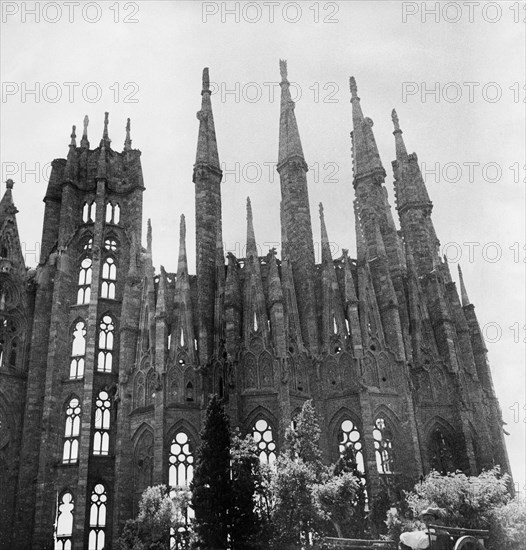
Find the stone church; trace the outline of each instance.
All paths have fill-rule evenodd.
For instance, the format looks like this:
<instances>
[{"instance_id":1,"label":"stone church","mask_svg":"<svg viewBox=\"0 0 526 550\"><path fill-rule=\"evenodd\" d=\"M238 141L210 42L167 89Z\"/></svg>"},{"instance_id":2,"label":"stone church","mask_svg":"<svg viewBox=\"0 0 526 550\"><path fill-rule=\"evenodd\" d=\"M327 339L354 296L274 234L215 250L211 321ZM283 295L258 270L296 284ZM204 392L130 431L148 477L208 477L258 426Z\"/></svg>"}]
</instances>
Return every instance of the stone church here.
<instances>
[{"instance_id":1,"label":"stone church","mask_svg":"<svg viewBox=\"0 0 526 550\"><path fill-rule=\"evenodd\" d=\"M140 151L132 147L129 120L122 152L112 149L106 113L103 136L96 148L90 147L87 118L78 144L74 126L66 159L54 159L45 198L40 262L34 270L25 266L17 225L11 179L0 203L0 547L4 549L111 549L125 521L135 515L140 494L149 485L163 483L175 487L189 483L207 401L213 392L223 398L232 426L255 437L262 461L273 463L283 444L285 432L305 401L312 398L322 426L321 446L327 462L335 461L345 447L352 444L371 499L383 491L412 484L431 470L475 473L498 464L509 471L500 411L491 377L484 340L460 272L460 290L453 281L432 222L432 204L422 177L416 153L408 153L395 110L393 114L395 159L392 163L399 230L385 190L386 172L379 155L370 118L364 116L354 77L350 79L357 255L332 258L323 208L320 204L322 256L320 265L315 260L307 181L307 171L285 62L281 62L281 99L277 166L281 189L281 253L259 256L249 199L247 203L246 258L224 255L222 236L221 172L207 68L203 73L197 151L193 174L195 189L196 275L188 272L185 218L181 217L178 265L172 273L152 266L152 232L142 235L143 178Z\"/></svg>"}]
</instances>

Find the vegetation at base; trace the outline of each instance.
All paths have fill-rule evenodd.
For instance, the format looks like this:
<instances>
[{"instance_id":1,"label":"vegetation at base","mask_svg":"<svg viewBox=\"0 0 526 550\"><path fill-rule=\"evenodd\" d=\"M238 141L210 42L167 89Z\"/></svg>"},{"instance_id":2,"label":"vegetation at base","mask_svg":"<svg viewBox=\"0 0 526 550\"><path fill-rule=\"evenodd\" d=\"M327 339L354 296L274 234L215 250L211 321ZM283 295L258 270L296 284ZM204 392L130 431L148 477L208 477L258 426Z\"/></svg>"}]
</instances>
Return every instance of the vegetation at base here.
<instances>
[{"instance_id":1,"label":"vegetation at base","mask_svg":"<svg viewBox=\"0 0 526 550\"><path fill-rule=\"evenodd\" d=\"M401 532L425 528L418 518L421 511L430 506L444 508L447 512L444 525L489 530L488 550L521 550L526 539L526 506L509 495L510 477L496 468L471 477L457 471L445 476L433 471L411 490L407 490L407 480L384 490L372 500L370 511L366 511L366 493L363 474L359 471L353 449L349 446L337 462L329 466L323 463L319 445L320 429L314 408L308 400L285 436L285 447L272 465L261 464L258 447L250 435L242 438L238 432L232 432L221 401L214 396L209 403L201 436L202 443L196 454L194 476L189 488L170 489L163 486L150 487L143 493L137 518L127 522L117 546L117 550L169 550L171 534L176 549L231 550L282 550L323 548L323 537L332 536L347 538L377 538L382 535L398 541ZM195 519L188 521L188 506L193 508Z\"/></svg>"}]
</instances>

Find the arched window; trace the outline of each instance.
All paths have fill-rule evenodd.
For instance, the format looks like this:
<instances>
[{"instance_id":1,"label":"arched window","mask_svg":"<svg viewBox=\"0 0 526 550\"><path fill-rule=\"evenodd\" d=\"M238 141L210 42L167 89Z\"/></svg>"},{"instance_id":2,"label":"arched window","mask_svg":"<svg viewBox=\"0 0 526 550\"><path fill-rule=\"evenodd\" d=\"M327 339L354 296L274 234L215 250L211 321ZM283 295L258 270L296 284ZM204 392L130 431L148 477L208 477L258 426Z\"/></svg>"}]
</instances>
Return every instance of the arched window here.
<instances>
[{"instance_id":1,"label":"arched window","mask_svg":"<svg viewBox=\"0 0 526 550\"><path fill-rule=\"evenodd\" d=\"M179 431L174 437L171 442L169 457L169 484L172 488L183 487L188 487L193 477L194 460L193 451L189 437L185 432Z\"/></svg>"},{"instance_id":2,"label":"arched window","mask_svg":"<svg viewBox=\"0 0 526 550\"><path fill-rule=\"evenodd\" d=\"M146 386L145 404L147 405L154 404L155 402L157 383L157 376L155 371L152 367L147 375Z\"/></svg>"},{"instance_id":3,"label":"arched window","mask_svg":"<svg viewBox=\"0 0 526 550\"><path fill-rule=\"evenodd\" d=\"M72 546L73 517L74 505L74 499L72 493L66 490L58 500L57 511L55 526L55 541L54 550L71 550Z\"/></svg>"},{"instance_id":4,"label":"arched window","mask_svg":"<svg viewBox=\"0 0 526 550\"><path fill-rule=\"evenodd\" d=\"M394 474L393 446L392 441L393 438L392 433L386 425L386 423L383 417L379 417L375 423L375 427L373 430L373 434L375 450L377 469L379 474Z\"/></svg>"},{"instance_id":5,"label":"arched window","mask_svg":"<svg viewBox=\"0 0 526 550\"><path fill-rule=\"evenodd\" d=\"M253 438L257 446L261 463L266 464L272 464L276 459L276 445L273 434L273 430L266 420L261 418L255 422L252 433Z\"/></svg>"},{"instance_id":6,"label":"arched window","mask_svg":"<svg viewBox=\"0 0 526 550\"><path fill-rule=\"evenodd\" d=\"M92 200L91 202L86 202L83 204L82 215L82 219L84 223L87 223L94 222L95 218L95 204Z\"/></svg>"},{"instance_id":7,"label":"arched window","mask_svg":"<svg viewBox=\"0 0 526 550\"><path fill-rule=\"evenodd\" d=\"M93 455L106 456L109 454L109 443L110 415L111 403L110 398L107 392L103 390L98 394L95 405L95 429L93 445Z\"/></svg>"},{"instance_id":8,"label":"arched window","mask_svg":"<svg viewBox=\"0 0 526 550\"><path fill-rule=\"evenodd\" d=\"M113 257L107 257L104 262L102 268L102 274L101 297L109 299L115 299L116 282L117 276L117 271L115 261Z\"/></svg>"},{"instance_id":9,"label":"arched window","mask_svg":"<svg viewBox=\"0 0 526 550\"><path fill-rule=\"evenodd\" d=\"M65 430L63 450L63 457L62 462L65 464L77 463L78 459L79 438L80 432L80 424L81 408L79 398L73 397L69 402L65 411L66 415Z\"/></svg>"},{"instance_id":10,"label":"arched window","mask_svg":"<svg viewBox=\"0 0 526 550\"><path fill-rule=\"evenodd\" d=\"M116 203L114 204L110 202L106 206L106 223L119 224L120 220L120 206Z\"/></svg>"},{"instance_id":11,"label":"arched window","mask_svg":"<svg viewBox=\"0 0 526 550\"><path fill-rule=\"evenodd\" d=\"M144 490L148 487L153 485L153 467L154 463L153 450L153 433L146 429L141 435L135 447L134 460L134 486L135 500L134 505L137 506Z\"/></svg>"},{"instance_id":12,"label":"arched window","mask_svg":"<svg viewBox=\"0 0 526 550\"><path fill-rule=\"evenodd\" d=\"M137 372L134 383L134 391L133 402L135 408L141 407L145 405L145 385L144 374L141 372Z\"/></svg>"},{"instance_id":13,"label":"arched window","mask_svg":"<svg viewBox=\"0 0 526 550\"><path fill-rule=\"evenodd\" d=\"M99 483L94 487L91 495L90 518L89 547L90 550L103 550L105 545L105 535L107 504L107 493L104 485Z\"/></svg>"},{"instance_id":14,"label":"arched window","mask_svg":"<svg viewBox=\"0 0 526 550\"><path fill-rule=\"evenodd\" d=\"M186 401L191 402L195 401L194 400L194 390L192 382L188 382L186 386Z\"/></svg>"},{"instance_id":15,"label":"arched window","mask_svg":"<svg viewBox=\"0 0 526 550\"><path fill-rule=\"evenodd\" d=\"M93 244L93 239L94 238L90 237L89 238L85 240L82 246L82 250L88 252L92 250Z\"/></svg>"},{"instance_id":16,"label":"arched window","mask_svg":"<svg viewBox=\"0 0 526 550\"><path fill-rule=\"evenodd\" d=\"M432 433L430 438L428 450L429 454L429 460L431 468L444 475L449 472L453 472L456 470L454 450L449 437L446 436L441 429L437 427Z\"/></svg>"},{"instance_id":17,"label":"arched window","mask_svg":"<svg viewBox=\"0 0 526 550\"><path fill-rule=\"evenodd\" d=\"M90 300L91 292L92 270L92 261L90 257L86 257L81 261L79 273L78 282L77 304L88 304Z\"/></svg>"},{"instance_id":18,"label":"arched window","mask_svg":"<svg viewBox=\"0 0 526 550\"><path fill-rule=\"evenodd\" d=\"M85 355L86 349L86 323L80 319L75 325L72 338L72 344L70 368L70 379L78 379L84 376Z\"/></svg>"},{"instance_id":19,"label":"arched window","mask_svg":"<svg viewBox=\"0 0 526 550\"><path fill-rule=\"evenodd\" d=\"M104 315L99 325L99 333L98 346L99 348L97 366L97 370L103 372L111 372L112 368L114 343L114 323L112 317L109 315Z\"/></svg>"},{"instance_id":20,"label":"arched window","mask_svg":"<svg viewBox=\"0 0 526 550\"><path fill-rule=\"evenodd\" d=\"M359 472L365 473L362 441L360 432L353 422L349 418L341 422L339 440L339 449L340 457L344 453L346 446L352 445L355 455L357 465Z\"/></svg>"}]
</instances>

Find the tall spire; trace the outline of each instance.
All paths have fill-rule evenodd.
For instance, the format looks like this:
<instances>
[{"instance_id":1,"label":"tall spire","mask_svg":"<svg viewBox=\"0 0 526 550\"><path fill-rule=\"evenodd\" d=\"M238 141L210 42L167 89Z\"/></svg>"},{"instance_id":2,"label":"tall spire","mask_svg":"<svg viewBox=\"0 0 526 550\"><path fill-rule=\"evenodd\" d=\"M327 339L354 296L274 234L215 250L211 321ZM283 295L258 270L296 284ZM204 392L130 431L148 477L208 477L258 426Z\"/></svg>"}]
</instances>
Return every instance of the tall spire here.
<instances>
[{"instance_id":1,"label":"tall spire","mask_svg":"<svg viewBox=\"0 0 526 550\"><path fill-rule=\"evenodd\" d=\"M202 75L202 92L201 90L202 99L201 110L197 112L197 117L200 122L195 166L196 170L199 165L205 165L221 173L219 159L211 101L211 95L209 75L209 69L204 67Z\"/></svg>"},{"instance_id":2,"label":"tall spire","mask_svg":"<svg viewBox=\"0 0 526 550\"><path fill-rule=\"evenodd\" d=\"M246 254L247 258L252 257L257 260L258 256L254 230L253 223L253 216L252 211L251 202L249 197L247 197L247 247Z\"/></svg>"},{"instance_id":3,"label":"tall spire","mask_svg":"<svg viewBox=\"0 0 526 550\"><path fill-rule=\"evenodd\" d=\"M356 244L357 252L357 258L358 262L364 262L366 258L366 244L364 238L359 216L359 211L358 202L355 198L353 205L354 209L355 227Z\"/></svg>"},{"instance_id":4,"label":"tall spire","mask_svg":"<svg viewBox=\"0 0 526 550\"><path fill-rule=\"evenodd\" d=\"M465 307L471 304L467 292L464 281L463 276L462 270L460 264L458 266L459 281L460 279L461 296L462 306Z\"/></svg>"},{"instance_id":5,"label":"tall spire","mask_svg":"<svg viewBox=\"0 0 526 550\"><path fill-rule=\"evenodd\" d=\"M324 217L324 210L323 205L320 201L319 206L320 221L321 229L321 249L322 263L326 264L332 262L332 256Z\"/></svg>"},{"instance_id":6,"label":"tall spire","mask_svg":"<svg viewBox=\"0 0 526 550\"><path fill-rule=\"evenodd\" d=\"M407 152L404 141L402 135L403 133L400 127L399 123L399 119L397 113L394 108L392 111L392 119L394 126L394 131L396 150L396 155L397 159L402 159L407 157Z\"/></svg>"},{"instance_id":7,"label":"tall spire","mask_svg":"<svg viewBox=\"0 0 526 550\"><path fill-rule=\"evenodd\" d=\"M280 66L281 80L280 84L281 90L281 106L280 119L279 142L278 167L284 162L294 158L300 161L306 171L308 170L307 165L305 161L296 118L294 113L295 103L292 101L290 91L290 82L288 81L287 62L280 59Z\"/></svg>"},{"instance_id":8,"label":"tall spire","mask_svg":"<svg viewBox=\"0 0 526 550\"><path fill-rule=\"evenodd\" d=\"M127 151L131 150L131 145L132 141L130 135L130 118L127 118L126 131L126 136L124 146L124 150Z\"/></svg>"},{"instance_id":9,"label":"tall spire","mask_svg":"<svg viewBox=\"0 0 526 550\"><path fill-rule=\"evenodd\" d=\"M186 276L188 275L187 259L186 246L186 228L185 217L183 213L180 218L180 225L179 248L179 252L177 273L177 277Z\"/></svg>"},{"instance_id":10,"label":"tall spire","mask_svg":"<svg viewBox=\"0 0 526 550\"><path fill-rule=\"evenodd\" d=\"M88 115L85 115L83 122L83 132L81 140L81 147L84 148L89 149L89 145L88 136L87 131L88 133L88 128L89 120Z\"/></svg>"},{"instance_id":11,"label":"tall spire","mask_svg":"<svg viewBox=\"0 0 526 550\"><path fill-rule=\"evenodd\" d=\"M103 134L101 142L101 147L104 143L105 146L110 147L111 141L109 138L108 130L109 118L109 113L105 111L104 125Z\"/></svg>"},{"instance_id":12,"label":"tall spire","mask_svg":"<svg viewBox=\"0 0 526 550\"><path fill-rule=\"evenodd\" d=\"M354 77L350 77L350 85L353 123L353 131L352 135L354 159L354 186L360 177L377 173L382 182L386 175L380 157L372 129L373 125L372 118L364 117L361 106L359 97L357 93L357 85Z\"/></svg>"}]
</instances>

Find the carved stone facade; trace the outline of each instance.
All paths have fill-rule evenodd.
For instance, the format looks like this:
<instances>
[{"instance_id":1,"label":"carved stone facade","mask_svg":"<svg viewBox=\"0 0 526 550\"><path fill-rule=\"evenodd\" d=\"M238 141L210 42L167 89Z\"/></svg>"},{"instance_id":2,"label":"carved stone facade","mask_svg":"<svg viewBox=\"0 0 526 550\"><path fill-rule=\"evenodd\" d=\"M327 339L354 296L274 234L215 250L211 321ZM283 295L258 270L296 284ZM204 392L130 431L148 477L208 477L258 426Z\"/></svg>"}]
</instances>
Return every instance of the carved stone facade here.
<instances>
[{"instance_id":1,"label":"carved stone facade","mask_svg":"<svg viewBox=\"0 0 526 550\"><path fill-rule=\"evenodd\" d=\"M305 162L284 62L282 66L280 132L277 168L281 184L282 251L279 260L274 250L258 257L250 200L247 205L247 258L225 257L222 244L221 173L207 68L204 72L196 162L193 174L196 202L197 274L189 274L186 255L186 221L182 217L177 272L154 271L150 223L144 249L141 244L143 182L139 150L132 149L129 123L123 152L111 149L107 115L101 145L90 150L86 118L79 147L74 128L67 158L54 160L46 196L41 259L35 271L25 268L18 235L11 180L0 204L0 548L111 548L125 521L136 513L139 494L150 484L184 485L191 479L195 451L209 394L223 397L233 427L254 435L262 460L273 460L283 446L285 433L304 402L312 398L322 425L321 444L326 461L335 461L346 445L353 445L371 497L386 489L409 485L433 468L443 471L458 469L474 474L497 463L509 472L499 406L494 392L481 331L461 277L460 297L439 247L431 219L432 206L414 154L407 154L397 116L394 112L396 159L393 163L396 204L401 229L397 231L384 184L386 175L376 146L372 121L363 115L355 81L351 78L352 130L357 257L332 258L324 212L320 204L322 264L315 262Z\"/></svg>"}]
</instances>

